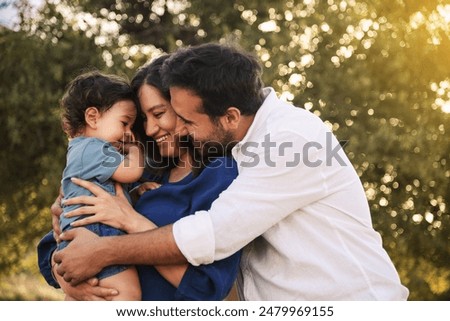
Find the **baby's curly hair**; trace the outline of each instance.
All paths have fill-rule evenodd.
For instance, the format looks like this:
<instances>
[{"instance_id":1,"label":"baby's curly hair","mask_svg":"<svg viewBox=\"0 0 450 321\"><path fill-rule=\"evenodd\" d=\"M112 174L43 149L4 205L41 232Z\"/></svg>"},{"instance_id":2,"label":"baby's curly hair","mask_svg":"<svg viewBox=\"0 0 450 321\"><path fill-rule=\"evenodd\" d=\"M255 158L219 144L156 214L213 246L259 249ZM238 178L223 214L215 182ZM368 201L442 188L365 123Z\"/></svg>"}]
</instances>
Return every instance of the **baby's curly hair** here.
<instances>
[{"instance_id":1,"label":"baby's curly hair","mask_svg":"<svg viewBox=\"0 0 450 321\"><path fill-rule=\"evenodd\" d=\"M65 93L60 101L60 105L62 109L62 126L64 131L71 137L73 137L80 133L86 127L85 116L85 112L88 107L96 107L102 113L111 108L115 103L126 100L132 100L137 107L137 100L127 80L116 75L104 74L97 70L92 70L81 74L71 81L68 85Z\"/></svg>"}]
</instances>

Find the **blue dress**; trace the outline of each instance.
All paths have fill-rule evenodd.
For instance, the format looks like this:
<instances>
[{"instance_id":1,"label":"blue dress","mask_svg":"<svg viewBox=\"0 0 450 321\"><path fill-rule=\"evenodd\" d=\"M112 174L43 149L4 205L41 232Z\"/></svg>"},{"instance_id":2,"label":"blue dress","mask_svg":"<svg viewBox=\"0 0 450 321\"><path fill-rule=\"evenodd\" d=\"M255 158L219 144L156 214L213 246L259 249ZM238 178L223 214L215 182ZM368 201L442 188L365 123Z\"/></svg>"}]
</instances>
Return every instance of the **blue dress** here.
<instances>
[{"instance_id":1,"label":"blue dress","mask_svg":"<svg viewBox=\"0 0 450 321\"><path fill-rule=\"evenodd\" d=\"M145 192L136 204L135 209L157 225L162 226L173 223L183 217L194 213L199 210L208 210L214 200L218 198L219 194L228 187L237 175L237 165L231 158L223 157L214 159L198 176L190 174L179 182L171 183L167 182L168 177L164 177L161 188ZM229 292L236 278L239 267L241 250L230 257L207 265L195 266L189 265L177 289L168 282L151 266L137 266L140 279L142 294L142 300L220 300L224 299ZM57 245L50 231L40 242L38 246L38 257L41 273L49 284L56 287L58 286L51 275L50 256Z\"/></svg>"}]
</instances>

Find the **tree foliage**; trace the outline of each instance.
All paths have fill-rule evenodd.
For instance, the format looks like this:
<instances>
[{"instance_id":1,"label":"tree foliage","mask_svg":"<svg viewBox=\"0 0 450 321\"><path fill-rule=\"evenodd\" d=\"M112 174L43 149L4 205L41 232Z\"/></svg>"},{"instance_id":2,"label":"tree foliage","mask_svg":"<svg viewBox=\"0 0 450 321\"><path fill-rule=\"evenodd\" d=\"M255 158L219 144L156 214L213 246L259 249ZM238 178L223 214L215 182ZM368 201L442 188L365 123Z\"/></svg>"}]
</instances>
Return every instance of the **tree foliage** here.
<instances>
[{"instance_id":1,"label":"tree foliage","mask_svg":"<svg viewBox=\"0 0 450 321\"><path fill-rule=\"evenodd\" d=\"M36 238L43 235L44 231L49 229L49 206L57 194L61 172L64 162L66 143L60 125L58 103L67 82L87 66L96 66L100 68L104 66L100 53L94 42L81 33L68 30L64 32L62 26L57 23L38 26L23 22L19 31L14 31L4 28L0 30L0 72L1 76L0 95L0 132L3 144L0 154L2 162L0 193L0 243L8 246L0 246L0 271L13 272L25 252L35 245ZM56 18L62 18L50 5L47 13Z\"/></svg>"},{"instance_id":2,"label":"tree foliage","mask_svg":"<svg viewBox=\"0 0 450 321\"><path fill-rule=\"evenodd\" d=\"M60 0L57 6L47 2L39 20L23 23L19 32L4 30L0 33L2 85L0 91L2 118L1 130L8 148L1 151L5 167L1 174L5 184L1 188L2 228L2 243L9 245L1 249L0 269L8 270L28 247L29 241L44 233L50 226L48 208L58 186L65 145L58 123L56 106L65 84L84 66L94 66L109 71L131 76L137 67L161 52L171 51L179 47L211 41L236 43L259 56L264 67L264 81L278 92L282 98L311 111L323 118L341 140L348 140L346 151L362 180L371 208L374 225L383 237L384 245L394 262L405 285L409 287L412 300L450 300L449 191L449 151L450 57L450 6L442 0L419 1L411 0L353 0L257 1L142 0L134 1L112 0Z\"/></svg>"}]
</instances>

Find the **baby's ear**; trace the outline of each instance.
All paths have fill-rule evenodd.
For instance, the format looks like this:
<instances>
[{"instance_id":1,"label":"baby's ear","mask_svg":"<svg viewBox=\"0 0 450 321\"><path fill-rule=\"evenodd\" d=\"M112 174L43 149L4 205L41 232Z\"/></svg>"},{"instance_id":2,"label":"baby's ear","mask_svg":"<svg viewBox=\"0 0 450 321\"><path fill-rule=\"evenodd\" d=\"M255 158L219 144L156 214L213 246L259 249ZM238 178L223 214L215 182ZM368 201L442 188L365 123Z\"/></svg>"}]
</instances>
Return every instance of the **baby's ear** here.
<instances>
[{"instance_id":1,"label":"baby's ear","mask_svg":"<svg viewBox=\"0 0 450 321\"><path fill-rule=\"evenodd\" d=\"M87 126L92 127L90 128L96 129L97 123L98 118L99 120L100 114L99 110L95 107L88 107L85 111L85 119Z\"/></svg>"}]
</instances>

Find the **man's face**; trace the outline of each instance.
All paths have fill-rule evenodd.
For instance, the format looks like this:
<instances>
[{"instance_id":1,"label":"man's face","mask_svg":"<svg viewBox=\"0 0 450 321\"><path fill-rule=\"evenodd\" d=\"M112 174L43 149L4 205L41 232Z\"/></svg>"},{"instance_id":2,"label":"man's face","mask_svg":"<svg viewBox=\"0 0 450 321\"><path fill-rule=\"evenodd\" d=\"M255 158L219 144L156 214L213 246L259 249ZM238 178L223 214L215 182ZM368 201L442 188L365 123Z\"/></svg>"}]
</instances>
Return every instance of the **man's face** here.
<instances>
[{"instance_id":1,"label":"man's face","mask_svg":"<svg viewBox=\"0 0 450 321\"><path fill-rule=\"evenodd\" d=\"M213 122L208 115L200 112L202 109L202 101L200 97L196 95L190 90L177 87L171 87L170 90L171 100L171 104L176 113L184 122L190 136L193 138L194 142L200 144L202 150L222 154L220 151L229 152L236 143L233 138L233 134L223 128L220 122L221 121Z\"/></svg>"}]
</instances>

